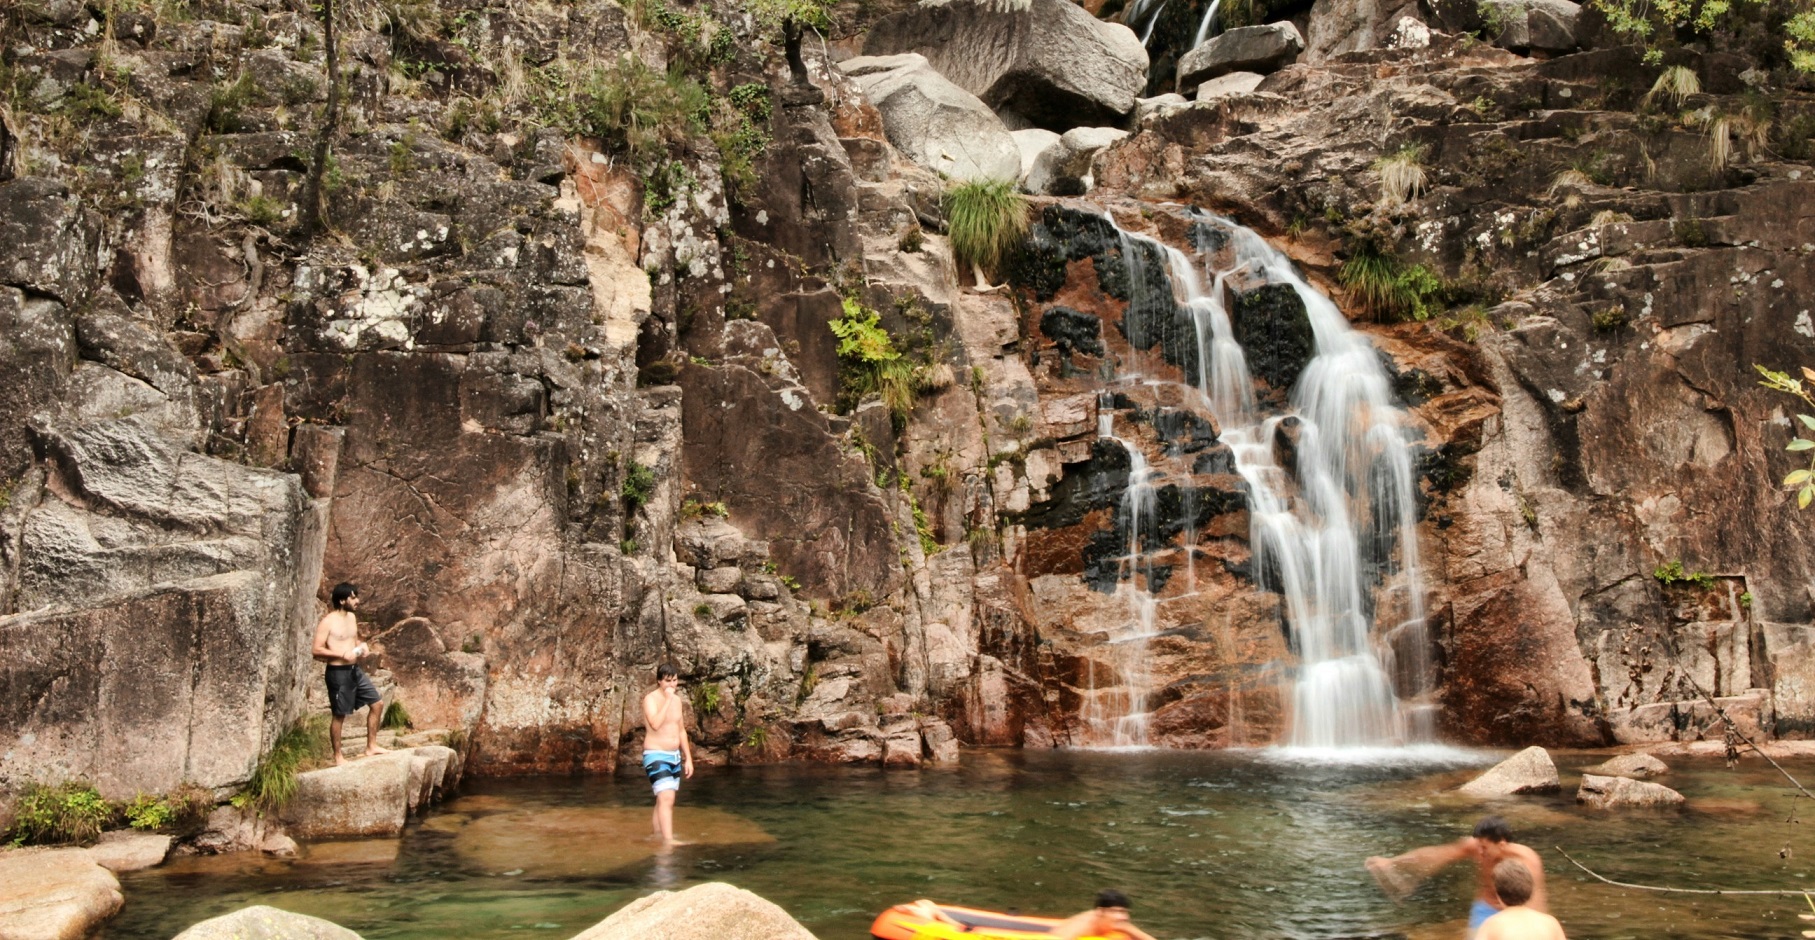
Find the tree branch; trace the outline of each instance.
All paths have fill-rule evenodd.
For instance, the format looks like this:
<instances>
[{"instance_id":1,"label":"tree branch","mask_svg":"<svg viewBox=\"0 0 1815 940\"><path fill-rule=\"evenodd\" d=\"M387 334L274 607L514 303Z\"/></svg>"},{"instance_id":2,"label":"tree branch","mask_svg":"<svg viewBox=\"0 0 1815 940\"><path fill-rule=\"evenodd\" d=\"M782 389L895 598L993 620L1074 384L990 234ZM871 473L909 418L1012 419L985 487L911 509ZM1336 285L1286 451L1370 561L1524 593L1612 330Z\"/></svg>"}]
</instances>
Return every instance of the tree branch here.
<instances>
[{"instance_id":1,"label":"tree branch","mask_svg":"<svg viewBox=\"0 0 1815 940\"><path fill-rule=\"evenodd\" d=\"M1612 880L1595 872L1572 857L1559 846L1555 846L1556 851L1578 868L1597 880L1617 887L1666 893L1678 893L1712 895L1748 895L1809 896L1809 890L1787 889L1703 889L1642 885Z\"/></svg>"}]
</instances>

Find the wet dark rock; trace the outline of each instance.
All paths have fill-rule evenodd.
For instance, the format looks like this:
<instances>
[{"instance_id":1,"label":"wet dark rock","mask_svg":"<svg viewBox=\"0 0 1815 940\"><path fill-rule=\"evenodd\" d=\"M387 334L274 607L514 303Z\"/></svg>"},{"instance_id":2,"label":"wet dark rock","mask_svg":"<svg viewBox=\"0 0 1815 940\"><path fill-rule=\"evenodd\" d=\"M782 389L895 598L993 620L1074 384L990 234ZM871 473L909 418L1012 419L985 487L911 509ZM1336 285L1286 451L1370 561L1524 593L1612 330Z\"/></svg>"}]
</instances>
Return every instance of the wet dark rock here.
<instances>
[{"instance_id":1,"label":"wet dark rock","mask_svg":"<svg viewBox=\"0 0 1815 940\"><path fill-rule=\"evenodd\" d=\"M1140 418L1149 421L1166 447L1166 453L1175 456L1180 454L1200 452L1218 441L1218 429L1212 421L1193 411L1174 408L1160 408L1151 413L1142 414Z\"/></svg>"},{"instance_id":2,"label":"wet dark rock","mask_svg":"<svg viewBox=\"0 0 1815 940\"><path fill-rule=\"evenodd\" d=\"M1299 446L1303 428L1303 421L1297 415L1288 415L1280 420L1274 427L1272 444L1275 463L1289 474L1297 477L1298 469Z\"/></svg>"},{"instance_id":3,"label":"wet dark rock","mask_svg":"<svg viewBox=\"0 0 1815 940\"><path fill-rule=\"evenodd\" d=\"M1091 511L1118 505L1127 487L1130 469L1129 455L1121 445L1112 440L1099 439L1092 442L1089 460L1079 463L1066 465L1060 481L1053 485L1049 499L1035 504L1016 519L1031 528L1060 528L1076 525Z\"/></svg>"},{"instance_id":4,"label":"wet dark rock","mask_svg":"<svg viewBox=\"0 0 1815 940\"><path fill-rule=\"evenodd\" d=\"M1236 470L1233 450L1227 445L1219 442L1200 453L1193 461L1192 470L1193 474L1234 474Z\"/></svg>"},{"instance_id":5,"label":"wet dark rock","mask_svg":"<svg viewBox=\"0 0 1815 940\"><path fill-rule=\"evenodd\" d=\"M1263 380L1277 392L1288 392L1315 353L1315 337L1304 303L1290 284L1267 284L1252 290L1235 293L1230 311L1236 338L1244 348L1251 373Z\"/></svg>"},{"instance_id":6,"label":"wet dark rock","mask_svg":"<svg viewBox=\"0 0 1815 940\"><path fill-rule=\"evenodd\" d=\"M1063 354L1078 352L1100 357L1105 352L1101 338L1101 320L1094 315L1061 306L1055 306L1043 312L1040 323L1041 331L1055 342Z\"/></svg>"}]
</instances>

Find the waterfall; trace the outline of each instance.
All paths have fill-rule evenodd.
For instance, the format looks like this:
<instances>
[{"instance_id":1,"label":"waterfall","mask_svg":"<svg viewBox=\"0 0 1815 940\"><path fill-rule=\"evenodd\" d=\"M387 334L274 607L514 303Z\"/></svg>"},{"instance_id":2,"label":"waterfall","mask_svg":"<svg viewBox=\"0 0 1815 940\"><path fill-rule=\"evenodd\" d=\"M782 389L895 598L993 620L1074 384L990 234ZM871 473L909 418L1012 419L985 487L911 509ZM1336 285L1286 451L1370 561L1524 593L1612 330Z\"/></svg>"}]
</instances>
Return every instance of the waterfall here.
<instances>
[{"instance_id":1,"label":"waterfall","mask_svg":"<svg viewBox=\"0 0 1815 940\"><path fill-rule=\"evenodd\" d=\"M1162 2L1147 25L1146 29L1141 38L1141 45L1146 49L1159 20L1165 9L1166 3Z\"/></svg>"},{"instance_id":2,"label":"waterfall","mask_svg":"<svg viewBox=\"0 0 1815 940\"><path fill-rule=\"evenodd\" d=\"M1091 742L1116 746L1143 746L1147 744L1147 695L1151 685L1146 660L1146 644L1155 632L1158 602L1151 589L1154 572L1149 555L1158 525L1156 492L1153 482L1154 472L1142 451L1132 442L1114 434L1114 415L1107 402L1099 411L1098 437L1119 443L1129 460L1129 478L1116 517L1127 551L1118 561L1118 594L1124 596L1131 609L1129 623L1119 635L1112 635L1106 652L1114 673L1108 685L1098 686L1094 667L1090 674L1090 688L1085 697L1083 715Z\"/></svg>"},{"instance_id":3,"label":"waterfall","mask_svg":"<svg viewBox=\"0 0 1815 940\"><path fill-rule=\"evenodd\" d=\"M1376 351L1329 299L1305 282L1288 259L1247 228L1201 212L1195 219L1227 234L1226 246L1194 257L1136 234L1122 233L1131 292L1142 290L1139 243L1165 257L1171 300L1190 317L1196 339L1195 398L1198 406L1215 416L1248 492L1253 570L1262 587L1278 593L1297 664L1290 692L1290 745L1312 748L1394 745L1429 738L1423 721L1408 721L1391 677L1397 666L1401 688L1414 697L1428 690L1424 605L1417 538L1415 477L1405 415L1393 402L1390 381ZM1253 382L1224 300L1232 278L1249 286L1286 284L1303 303L1313 336L1313 353L1294 384L1284 413L1265 414L1255 399ZM1138 724L1139 740L1116 733L1119 744L1144 741L1146 691L1135 686L1145 675L1145 637L1154 634L1154 605L1143 533L1154 532L1152 470L1133 442L1115 436L1107 402L1100 419L1100 436L1119 441L1130 455L1130 480L1119 517L1129 551L1118 585L1134 606L1126 635L1111 641L1128 652L1117 660L1127 687L1121 722ZM1375 640L1375 572L1395 572L1387 596L1400 595L1401 604L1380 606L1405 616ZM1296 434L1292 463L1280 466L1278 442ZM1392 663L1394 647L1409 651L1408 662ZM1117 380L1140 381L1139 373L1124 373ZM1130 293L1130 310L1143 299Z\"/></svg>"},{"instance_id":4,"label":"waterfall","mask_svg":"<svg viewBox=\"0 0 1815 940\"><path fill-rule=\"evenodd\" d=\"M1203 44L1209 36L1211 31L1214 27L1216 13L1220 4L1220 0L1212 0L1208 7L1195 36L1192 47L1194 49Z\"/></svg>"}]
</instances>

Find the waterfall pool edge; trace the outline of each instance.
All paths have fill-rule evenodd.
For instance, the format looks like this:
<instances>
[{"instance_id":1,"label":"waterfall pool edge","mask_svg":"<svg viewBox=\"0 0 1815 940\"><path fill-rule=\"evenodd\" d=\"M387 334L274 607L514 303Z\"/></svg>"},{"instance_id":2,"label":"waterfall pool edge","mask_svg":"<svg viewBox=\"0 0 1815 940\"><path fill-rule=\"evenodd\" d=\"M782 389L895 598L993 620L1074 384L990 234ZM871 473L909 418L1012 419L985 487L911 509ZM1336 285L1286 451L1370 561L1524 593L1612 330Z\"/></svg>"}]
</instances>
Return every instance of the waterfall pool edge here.
<instances>
[{"instance_id":1,"label":"waterfall pool edge","mask_svg":"<svg viewBox=\"0 0 1815 940\"><path fill-rule=\"evenodd\" d=\"M1470 766L1272 760L1267 752L1073 751L967 750L959 767L903 771L802 764L703 770L682 789L682 805L733 817L775 839L695 846L615 867L548 874L521 868L522 846L491 860L458 846L460 831L491 815L538 813L635 817L648 806L647 786L638 776L473 780L448 807L411 826L392 853L339 854L327 862L218 857L203 870L155 869L123 876L127 907L102 935L107 940L171 937L193 923L249 904L265 903L335 920L371 940L572 936L642 894L707 881L728 881L776 902L823 940L861 940L878 910L919 896L992 909L1061 914L1084 908L1098 889L1117 886L1134 897L1136 922L1161 938L1418 937L1458 933L1473 874L1453 867L1396 907L1379 893L1360 865L1365 858L1455 839L1486 813L1501 813L1546 860L1556 911L1571 936L1706 938L1793 934L1801 898L1664 898L1608 888L1573 870L1552 848L1557 845L1611 877L1644 883L1756 888L1791 886L1815 876L1815 848L1782 823L1788 788L1755 757L1728 771L1719 759L1672 759L1668 782L1691 799L1683 812L1608 814L1574 804L1575 772L1612 752L1552 752L1565 777L1562 793L1484 803L1457 797L1452 788L1497 755L1469 750ZM1815 773L1815 758L1787 762L1793 773ZM1776 857L1787 837L1798 852Z\"/></svg>"}]
</instances>

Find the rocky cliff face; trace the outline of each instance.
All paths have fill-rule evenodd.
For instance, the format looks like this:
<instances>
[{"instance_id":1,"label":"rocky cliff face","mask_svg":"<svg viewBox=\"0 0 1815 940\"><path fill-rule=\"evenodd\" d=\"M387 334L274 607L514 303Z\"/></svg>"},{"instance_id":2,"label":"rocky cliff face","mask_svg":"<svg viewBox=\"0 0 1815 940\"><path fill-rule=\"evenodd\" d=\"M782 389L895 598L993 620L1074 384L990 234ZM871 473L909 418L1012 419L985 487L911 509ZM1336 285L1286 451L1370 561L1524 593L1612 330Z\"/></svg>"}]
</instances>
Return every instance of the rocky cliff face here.
<instances>
[{"instance_id":1,"label":"rocky cliff face","mask_svg":"<svg viewBox=\"0 0 1815 940\"><path fill-rule=\"evenodd\" d=\"M0 146L0 575L0 784L85 775L116 796L189 782L230 789L305 705L308 633L329 584L358 581L394 688L421 721L471 731L478 774L610 770L636 742L637 696L659 660L683 667L707 759L945 760L954 744L1035 745L1091 739L1089 718L1140 685L1155 742L1203 747L1272 742L1287 722L1291 629L1254 566L1245 493L1215 419L1164 391L1103 396L1103 370L1135 362L1189 386L1199 352L1174 306L1138 301L1162 260L1122 239L1103 219L1185 251L1216 252L1173 201L1219 211L1269 237L1340 299L1343 263L1364 251L1427 267L1433 321L1363 323L1414 416L1432 642L1379 632L1399 663L1432 660L1434 685L1400 676L1466 742L1598 743L1707 733L1696 684L1771 734L1804 734L1812 718L1809 544L1781 491L1787 404L1753 385L1752 362L1783 369L1815 359L1806 310L1815 193L1806 174L1808 94L1776 84L1774 127L1711 169L1709 137L1681 113L1744 114L1746 82L1777 82L1732 53L1685 54L1707 91L1673 108L1641 99L1657 70L1617 47L1536 59L1436 33L1414 11L1318 5L1300 19L1311 48L1248 91L1190 104L1132 98L1175 65L1191 23L1166 26L1150 67L1123 25L1073 24L1105 61L1072 75L1054 61L1065 37L1017 27L1014 15L953 6L936 17L955 43L1022 42L986 62L957 55L939 107L1002 127L1114 123L1051 191L1095 190L1090 202L1043 199L1005 291L964 288L944 236L942 150L924 145L938 114L879 109L830 61L861 42L787 44L766 20L723 8L415 4L352 9L337 38L348 83L323 232L306 231L300 205L329 88L320 23L283 2L49 4L7 13ZM1131 456L1098 435L1105 415L1169 478L1142 588L1157 600L1139 676L1107 638L1133 615L1119 560ZM1301 309L1260 283L1231 283L1230 313L1262 398L1283 405L1313 342ZM868 308L922 369L905 409L853 394L829 321ZM1427 180L1405 200L1383 197L1376 160L1411 147ZM905 51L900 24L927 13L887 19L865 51ZM629 100L683 100L654 131ZM1393 607L1390 562L1373 605Z\"/></svg>"}]
</instances>

